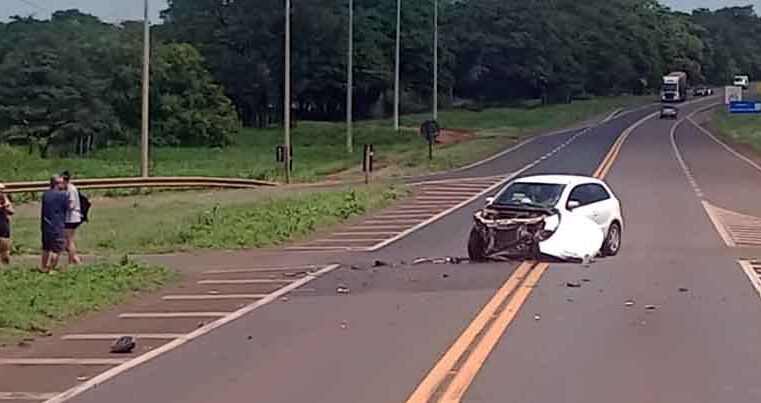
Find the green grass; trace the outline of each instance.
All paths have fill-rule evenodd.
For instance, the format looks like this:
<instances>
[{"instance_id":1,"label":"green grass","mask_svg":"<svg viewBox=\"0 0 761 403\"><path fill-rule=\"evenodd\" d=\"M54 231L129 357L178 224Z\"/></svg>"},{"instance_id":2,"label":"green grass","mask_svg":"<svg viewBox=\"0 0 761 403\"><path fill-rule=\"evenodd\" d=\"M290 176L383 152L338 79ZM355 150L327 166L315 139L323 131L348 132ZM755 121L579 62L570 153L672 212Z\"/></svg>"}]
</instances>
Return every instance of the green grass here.
<instances>
[{"instance_id":1,"label":"green grass","mask_svg":"<svg viewBox=\"0 0 761 403\"><path fill-rule=\"evenodd\" d=\"M93 207L91 221L83 225L78 232L78 247L81 252L109 255L127 253L165 252L198 249L224 249L255 248L278 245L287 241L301 239L313 232L388 205L408 193L408 189L385 186L366 186L325 191L306 190L282 191L271 189L258 192L246 191L219 192L204 194L193 192L157 195L128 199L96 202ZM36 216L36 209L29 209L14 216L12 246L14 254L36 253L39 242L39 220Z\"/></svg>"},{"instance_id":2,"label":"green grass","mask_svg":"<svg viewBox=\"0 0 761 403\"><path fill-rule=\"evenodd\" d=\"M470 130L478 135L476 142L441 146L435 157L443 159L430 164L427 160L427 145L415 131L408 130L397 133L393 131L389 120L356 122L354 133L355 152L350 155L346 152L344 127L343 123L297 122L293 132L294 156L294 178L298 181L316 181L328 175L360 167L363 144L374 144L377 164L393 167L388 172L398 174L446 169L471 162L494 152L514 140L539 130L559 128L609 112L616 108L641 103L648 98L638 97L619 97L615 98L595 98L566 105L527 108L497 108L476 112L461 110L444 110L439 113L442 127ZM236 177L271 180L282 180L282 174L275 162L275 147L282 142L282 130L277 128L259 130L247 129L241 132L235 145L224 149L172 148L153 148L151 174L158 176L179 176L190 175ZM44 160L28 154L25 149L0 146L0 155L4 168L0 174L0 181L45 180L50 174L67 168L80 177L108 177L133 176L139 174L139 150L133 147L119 147L100 150L85 158L50 158ZM428 117L422 114L403 117L403 125L415 128Z\"/></svg>"},{"instance_id":3,"label":"green grass","mask_svg":"<svg viewBox=\"0 0 761 403\"><path fill-rule=\"evenodd\" d=\"M101 263L72 268L50 275L42 274L29 267L16 267L9 269L0 269L0 345L14 342L32 336L46 333L51 327L62 324L70 319L120 303L137 293L151 291L168 282L176 279L177 274L166 268L128 262L120 263Z\"/></svg>"},{"instance_id":4,"label":"green grass","mask_svg":"<svg viewBox=\"0 0 761 403\"><path fill-rule=\"evenodd\" d=\"M752 115L734 115L730 114L723 108L713 112L711 119L710 125L714 132L718 133L728 138L737 143L746 144L761 152L761 115L754 114Z\"/></svg>"}]
</instances>

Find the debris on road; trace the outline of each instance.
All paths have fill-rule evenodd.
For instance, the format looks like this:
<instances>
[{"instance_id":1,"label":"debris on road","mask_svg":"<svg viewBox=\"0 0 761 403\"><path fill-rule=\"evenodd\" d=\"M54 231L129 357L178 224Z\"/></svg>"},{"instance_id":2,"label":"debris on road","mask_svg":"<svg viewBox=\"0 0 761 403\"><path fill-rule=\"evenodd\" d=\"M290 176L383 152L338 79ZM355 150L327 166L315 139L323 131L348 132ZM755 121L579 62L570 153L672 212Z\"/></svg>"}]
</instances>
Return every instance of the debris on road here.
<instances>
[{"instance_id":1,"label":"debris on road","mask_svg":"<svg viewBox=\"0 0 761 403\"><path fill-rule=\"evenodd\" d=\"M252 340L253 338L253 336L249 335L248 337L247 335L247 340Z\"/></svg>"},{"instance_id":2,"label":"debris on road","mask_svg":"<svg viewBox=\"0 0 761 403\"><path fill-rule=\"evenodd\" d=\"M541 315L537 314L534 315L534 320L537 321L541 320Z\"/></svg>"},{"instance_id":3,"label":"debris on road","mask_svg":"<svg viewBox=\"0 0 761 403\"><path fill-rule=\"evenodd\" d=\"M635 301L631 300L628 300L624 302L624 304L626 307L630 307L635 305Z\"/></svg>"},{"instance_id":4,"label":"debris on road","mask_svg":"<svg viewBox=\"0 0 761 403\"><path fill-rule=\"evenodd\" d=\"M657 306L653 305L646 305L645 308L645 310L649 311L653 311L657 309Z\"/></svg>"},{"instance_id":5,"label":"debris on road","mask_svg":"<svg viewBox=\"0 0 761 403\"><path fill-rule=\"evenodd\" d=\"M586 282L587 283L591 282L591 280L587 278L582 279L582 282Z\"/></svg>"},{"instance_id":6,"label":"debris on road","mask_svg":"<svg viewBox=\"0 0 761 403\"><path fill-rule=\"evenodd\" d=\"M284 296L280 298L280 301L283 302L287 302L289 301L289 297L288 296Z\"/></svg>"},{"instance_id":7,"label":"debris on road","mask_svg":"<svg viewBox=\"0 0 761 403\"><path fill-rule=\"evenodd\" d=\"M680 292L684 293L689 291L689 289L684 287L680 287L682 288L679 288L679 292Z\"/></svg>"},{"instance_id":8,"label":"debris on road","mask_svg":"<svg viewBox=\"0 0 761 403\"><path fill-rule=\"evenodd\" d=\"M197 328L200 328L206 325L206 322L202 321L200 321L199 323L198 321Z\"/></svg>"},{"instance_id":9,"label":"debris on road","mask_svg":"<svg viewBox=\"0 0 761 403\"><path fill-rule=\"evenodd\" d=\"M569 298L566 299L566 301L570 303L570 302L574 302L574 299L569 297Z\"/></svg>"},{"instance_id":10,"label":"debris on road","mask_svg":"<svg viewBox=\"0 0 761 403\"><path fill-rule=\"evenodd\" d=\"M349 270L360 271L365 269L359 266L353 265L351 265Z\"/></svg>"},{"instance_id":11,"label":"debris on road","mask_svg":"<svg viewBox=\"0 0 761 403\"><path fill-rule=\"evenodd\" d=\"M569 288L580 288L581 286L581 284L577 282L567 282L566 285Z\"/></svg>"},{"instance_id":12,"label":"debris on road","mask_svg":"<svg viewBox=\"0 0 761 403\"><path fill-rule=\"evenodd\" d=\"M336 289L336 293L341 294L349 294L350 291L348 287L342 284L339 284Z\"/></svg>"},{"instance_id":13,"label":"debris on road","mask_svg":"<svg viewBox=\"0 0 761 403\"><path fill-rule=\"evenodd\" d=\"M342 329L347 329L348 327L348 322L346 320L342 320L340 325Z\"/></svg>"},{"instance_id":14,"label":"debris on road","mask_svg":"<svg viewBox=\"0 0 761 403\"><path fill-rule=\"evenodd\" d=\"M116 354L124 354L132 352L136 345L136 341L134 337L130 336L122 336L117 339L112 345L109 352Z\"/></svg>"},{"instance_id":15,"label":"debris on road","mask_svg":"<svg viewBox=\"0 0 761 403\"><path fill-rule=\"evenodd\" d=\"M445 273L443 273L442 276L442 278L447 279L445 278L449 278L449 274Z\"/></svg>"},{"instance_id":16,"label":"debris on road","mask_svg":"<svg viewBox=\"0 0 761 403\"><path fill-rule=\"evenodd\" d=\"M75 379L79 382L87 381L90 378L87 376L79 376Z\"/></svg>"},{"instance_id":17,"label":"debris on road","mask_svg":"<svg viewBox=\"0 0 761 403\"><path fill-rule=\"evenodd\" d=\"M219 293L219 291L217 290L212 290L208 291L208 294L213 295L218 295Z\"/></svg>"},{"instance_id":18,"label":"debris on road","mask_svg":"<svg viewBox=\"0 0 761 403\"><path fill-rule=\"evenodd\" d=\"M379 260L375 260L373 264L373 267L382 267L389 266L389 264L387 262Z\"/></svg>"},{"instance_id":19,"label":"debris on road","mask_svg":"<svg viewBox=\"0 0 761 403\"><path fill-rule=\"evenodd\" d=\"M426 263L437 264L460 264L470 259L463 257L445 256L447 257L425 258L417 258L412 261L413 266L414 265Z\"/></svg>"}]
</instances>

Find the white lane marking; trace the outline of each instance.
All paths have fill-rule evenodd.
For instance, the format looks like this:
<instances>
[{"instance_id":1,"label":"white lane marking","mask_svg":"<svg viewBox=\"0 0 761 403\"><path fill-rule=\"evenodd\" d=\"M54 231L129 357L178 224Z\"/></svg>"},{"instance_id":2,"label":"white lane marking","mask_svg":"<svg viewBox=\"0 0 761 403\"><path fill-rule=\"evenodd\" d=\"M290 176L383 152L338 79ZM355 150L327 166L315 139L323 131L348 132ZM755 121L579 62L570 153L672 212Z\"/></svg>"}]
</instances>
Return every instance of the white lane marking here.
<instances>
[{"instance_id":1,"label":"white lane marking","mask_svg":"<svg viewBox=\"0 0 761 403\"><path fill-rule=\"evenodd\" d=\"M434 180L423 180L416 182L409 183L406 185L413 186L423 186L443 184L450 184L454 183L459 184L466 185L472 184L474 180L487 180L492 179L496 180L501 176L491 176L489 177L476 177L454 178Z\"/></svg>"},{"instance_id":2,"label":"white lane marking","mask_svg":"<svg viewBox=\"0 0 761 403\"><path fill-rule=\"evenodd\" d=\"M338 243L340 244L345 243L349 244L354 243L359 243L378 242L383 240L385 238L370 239L364 238L366 239L360 239L338 238L332 239L321 239L312 242L315 243Z\"/></svg>"},{"instance_id":3,"label":"white lane marking","mask_svg":"<svg viewBox=\"0 0 761 403\"><path fill-rule=\"evenodd\" d=\"M318 269L318 266L308 265L303 266L281 267L268 267L254 268L226 269L222 269L208 270L203 272L203 274L212 274L243 273L274 272L278 272L282 271L287 272L297 272L303 270L314 270Z\"/></svg>"},{"instance_id":4,"label":"white lane marking","mask_svg":"<svg viewBox=\"0 0 761 403\"><path fill-rule=\"evenodd\" d=\"M267 297L244 307L230 314L166 344L96 376L46 401L45 403L60 403L79 395L128 370L149 361L182 345L214 330L270 303L304 285L336 269L340 265L330 265L317 272L295 282L272 293Z\"/></svg>"},{"instance_id":5,"label":"white lane marking","mask_svg":"<svg viewBox=\"0 0 761 403\"><path fill-rule=\"evenodd\" d=\"M750 261L740 260L738 262L744 272L761 298L761 279L754 269L753 265Z\"/></svg>"},{"instance_id":6,"label":"white lane marking","mask_svg":"<svg viewBox=\"0 0 761 403\"><path fill-rule=\"evenodd\" d=\"M56 393L48 393L26 392L0 392L0 401L26 401L45 400L50 398L56 395Z\"/></svg>"},{"instance_id":7,"label":"white lane marking","mask_svg":"<svg viewBox=\"0 0 761 403\"><path fill-rule=\"evenodd\" d=\"M419 196L414 198L416 199L414 200L425 201L423 200L429 201L452 202L458 202L466 198L467 197L461 197L441 196Z\"/></svg>"},{"instance_id":8,"label":"white lane marking","mask_svg":"<svg viewBox=\"0 0 761 403\"><path fill-rule=\"evenodd\" d=\"M735 247L736 245L734 241L727 230L724 226L722 222L714 211L711 205L705 200L701 200L701 204L706 212L710 220L724 242L728 247Z\"/></svg>"},{"instance_id":9,"label":"white lane marking","mask_svg":"<svg viewBox=\"0 0 761 403\"><path fill-rule=\"evenodd\" d=\"M378 224L380 225L366 225L352 226L351 229L355 229L366 230L364 229L372 230L391 229L389 230L402 229L406 228L410 225L405 224L393 225L384 225Z\"/></svg>"},{"instance_id":10,"label":"white lane marking","mask_svg":"<svg viewBox=\"0 0 761 403\"><path fill-rule=\"evenodd\" d=\"M404 214L395 214L381 215L374 218L378 219L423 219L432 216L436 212L424 212L426 213Z\"/></svg>"},{"instance_id":11,"label":"white lane marking","mask_svg":"<svg viewBox=\"0 0 761 403\"><path fill-rule=\"evenodd\" d=\"M709 131L699 124L692 119L692 115L686 117L692 125L708 136L714 141L720 145L728 151L735 156L748 164L754 168L761 171L761 166L744 155L738 152L732 148Z\"/></svg>"},{"instance_id":12,"label":"white lane marking","mask_svg":"<svg viewBox=\"0 0 761 403\"><path fill-rule=\"evenodd\" d=\"M402 206L394 208L394 211L404 212L415 211L429 211L441 209L449 207L449 204L443 205L439 205L432 206Z\"/></svg>"},{"instance_id":13,"label":"white lane marking","mask_svg":"<svg viewBox=\"0 0 761 403\"><path fill-rule=\"evenodd\" d=\"M6 359L0 359L0 365L9 366L100 366L121 365L129 360L125 358L10 358Z\"/></svg>"},{"instance_id":14,"label":"white lane marking","mask_svg":"<svg viewBox=\"0 0 761 403\"><path fill-rule=\"evenodd\" d=\"M380 231L376 232L337 232L332 234L332 235L339 236L353 236L351 235L358 236L381 236L394 235L398 233L398 231L387 232L383 232Z\"/></svg>"},{"instance_id":15,"label":"white lane marking","mask_svg":"<svg viewBox=\"0 0 761 403\"><path fill-rule=\"evenodd\" d=\"M143 312L139 313L123 313L118 315L118 318L123 319L161 319L184 318L198 318L219 317L223 317L230 314L230 312Z\"/></svg>"},{"instance_id":16,"label":"white lane marking","mask_svg":"<svg viewBox=\"0 0 761 403\"><path fill-rule=\"evenodd\" d=\"M292 282L292 280L284 279L208 279L198 281L197 284L202 285L208 285L231 284L286 284Z\"/></svg>"},{"instance_id":17,"label":"white lane marking","mask_svg":"<svg viewBox=\"0 0 761 403\"><path fill-rule=\"evenodd\" d=\"M470 191L453 191L437 190L435 191L425 191L421 192L421 195L426 196L468 196L478 192L474 190Z\"/></svg>"},{"instance_id":18,"label":"white lane marking","mask_svg":"<svg viewBox=\"0 0 761 403\"><path fill-rule=\"evenodd\" d=\"M162 300L167 301L182 301L205 300L225 300L248 299L260 299L266 297L267 294L199 294L195 295L167 295L162 297Z\"/></svg>"},{"instance_id":19,"label":"white lane marking","mask_svg":"<svg viewBox=\"0 0 761 403\"><path fill-rule=\"evenodd\" d=\"M72 341L77 340L84 340L88 341L97 340L115 340L126 335L123 333L116 334L114 333L98 333L94 334L68 334L61 337L62 340ZM136 334L127 334L139 340L167 340L176 339L181 337L185 334L179 333L140 333Z\"/></svg>"}]
</instances>

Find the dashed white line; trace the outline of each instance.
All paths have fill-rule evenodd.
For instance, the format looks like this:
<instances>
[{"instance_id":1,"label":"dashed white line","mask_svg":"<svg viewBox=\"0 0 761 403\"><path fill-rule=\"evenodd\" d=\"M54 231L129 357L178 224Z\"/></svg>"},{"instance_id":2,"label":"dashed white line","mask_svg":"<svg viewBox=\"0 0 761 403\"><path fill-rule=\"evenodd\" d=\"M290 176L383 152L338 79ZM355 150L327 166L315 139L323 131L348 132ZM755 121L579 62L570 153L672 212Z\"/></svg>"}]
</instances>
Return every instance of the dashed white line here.
<instances>
[{"instance_id":1,"label":"dashed white line","mask_svg":"<svg viewBox=\"0 0 761 403\"><path fill-rule=\"evenodd\" d=\"M278 267L245 268L235 269L220 269L204 271L203 274L224 274L231 273L229 274L240 273L277 272L283 271L286 272L296 272L302 270L315 270L319 267L310 265L308 266Z\"/></svg>"},{"instance_id":2,"label":"dashed white line","mask_svg":"<svg viewBox=\"0 0 761 403\"><path fill-rule=\"evenodd\" d=\"M48 393L26 392L0 392L0 401L26 401L45 400L54 397L57 393Z\"/></svg>"},{"instance_id":3,"label":"dashed white line","mask_svg":"<svg viewBox=\"0 0 761 403\"><path fill-rule=\"evenodd\" d=\"M84 340L88 341L97 340L115 340L125 335L122 333L118 334L110 333L96 333L92 334L68 334L61 337L61 339L70 341L77 340ZM139 334L129 334L139 340L167 340L176 339L185 335L181 333L140 333Z\"/></svg>"},{"instance_id":4,"label":"dashed white line","mask_svg":"<svg viewBox=\"0 0 761 403\"><path fill-rule=\"evenodd\" d=\"M218 285L241 284L286 284L292 282L292 280L280 279L214 279L210 280L201 280L196 283L202 285Z\"/></svg>"},{"instance_id":5,"label":"dashed white line","mask_svg":"<svg viewBox=\"0 0 761 403\"><path fill-rule=\"evenodd\" d=\"M162 297L162 300L167 301L181 301L204 300L226 300L249 299L260 299L266 297L267 294L200 294L196 295L167 295Z\"/></svg>"},{"instance_id":6,"label":"dashed white line","mask_svg":"<svg viewBox=\"0 0 761 403\"><path fill-rule=\"evenodd\" d=\"M9 366L102 366L117 365L125 363L129 359L115 358L7 358L5 359L0 359L0 365Z\"/></svg>"}]
</instances>

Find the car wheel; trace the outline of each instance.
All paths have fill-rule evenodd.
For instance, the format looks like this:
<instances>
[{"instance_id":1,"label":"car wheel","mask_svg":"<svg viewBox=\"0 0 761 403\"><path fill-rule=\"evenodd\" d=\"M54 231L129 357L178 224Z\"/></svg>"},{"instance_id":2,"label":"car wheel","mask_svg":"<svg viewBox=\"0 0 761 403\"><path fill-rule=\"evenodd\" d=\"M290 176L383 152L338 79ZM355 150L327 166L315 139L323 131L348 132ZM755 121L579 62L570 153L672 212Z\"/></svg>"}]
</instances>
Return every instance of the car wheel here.
<instances>
[{"instance_id":1,"label":"car wheel","mask_svg":"<svg viewBox=\"0 0 761 403\"><path fill-rule=\"evenodd\" d=\"M481 233L477 228L473 228L470 233L468 244L468 255L470 260L477 262L486 261L487 246L488 247L487 241L483 237Z\"/></svg>"},{"instance_id":2,"label":"car wheel","mask_svg":"<svg viewBox=\"0 0 761 403\"><path fill-rule=\"evenodd\" d=\"M603 244L602 253L605 256L614 256L618 254L621 248L622 232L620 224L617 222L613 222L609 228L608 232Z\"/></svg>"}]
</instances>

